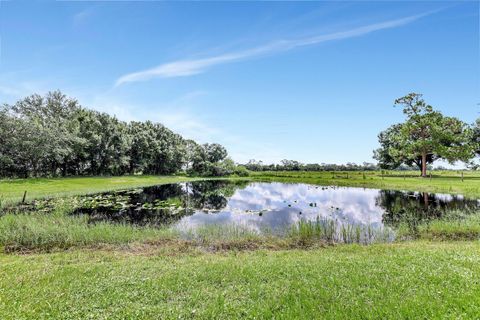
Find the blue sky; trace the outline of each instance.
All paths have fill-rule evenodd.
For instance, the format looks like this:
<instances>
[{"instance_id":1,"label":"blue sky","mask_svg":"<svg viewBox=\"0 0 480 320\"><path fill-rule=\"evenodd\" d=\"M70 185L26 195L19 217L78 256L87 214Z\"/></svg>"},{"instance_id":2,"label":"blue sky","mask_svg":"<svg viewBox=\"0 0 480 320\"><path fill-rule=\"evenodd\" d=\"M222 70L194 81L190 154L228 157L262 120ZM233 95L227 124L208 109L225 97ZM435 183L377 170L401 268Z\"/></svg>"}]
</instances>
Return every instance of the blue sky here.
<instances>
[{"instance_id":1,"label":"blue sky","mask_svg":"<svg viewBox=\"0 0 480 320\"><path fill-rule=\"evenodd\" d=\"M252 2L4 2L0 4L0 101L10 103L25 95L57 89L77 98L84 106L113 114L123 120L151 120L161 122L175 131L200 142L218 142L226 146L234 160L242 162L252 158L273 162L286 158L304 162L337 163L372 161L372 150L377 147L377 133L403 118L401 110L393 107L394 99L412 91L423 93L428 102L446 114L455 116L472 123L480 112L479 3L473 2Z\"/></svg>"}]
</instances>

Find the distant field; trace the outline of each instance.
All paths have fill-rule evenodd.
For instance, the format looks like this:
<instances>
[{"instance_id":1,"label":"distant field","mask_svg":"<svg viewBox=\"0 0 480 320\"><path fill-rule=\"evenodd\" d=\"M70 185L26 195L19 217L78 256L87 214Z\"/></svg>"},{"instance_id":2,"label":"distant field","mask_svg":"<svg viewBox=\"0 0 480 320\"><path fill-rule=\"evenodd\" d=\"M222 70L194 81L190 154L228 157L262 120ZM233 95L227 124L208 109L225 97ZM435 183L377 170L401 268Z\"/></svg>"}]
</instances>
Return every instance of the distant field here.
<instances>
[{"instance_id":1,"label":"distant field","mask_svg":"<svg viewBox=\"0 0 480 320\"><path fill-rule=\"evenodd\" d=\"M31 200L36 198L66 196L84 194L144 186L181 182L195 180L192 178L177 176L153 176L146 175L142 176L95 177L47 178L0 180L0 200L8 203L21 201L25 191L27 191L27 200Z\"/></svg>"},{"instance_id":2,"label":"distant field","mask_svg":"<svg viewBox=\"0 0 480 320\"><path fill-rule=\"evenodd\" d=\"M374 188L431 192L432 193L441 193L462 194L466 196L480 198L480 171L463 171L463 181L461 171L433 171L431 178L423 178L419 177L419 172L410 171L406 172L392 171L387 171L383 173L379 171L369 171L361 172L357 171L341 172L321 172L289 171L267 171L265 172L252 172L252 178L257 180L285 182L300 182L324 185L350 186Z\"/></svg>"},{"instance_id":3,"label":"distant field","mask_svg":"<svg viewBox=\"0 0 480 320\"><path fill-rule=\"evenodd\" d=\"M249 179L256 180L287 182L300 182L325 185L352 186L362 187L392 189L432 192L462 194L467 196L480 198L480 172L466 171L462 182L461 171L437 171L433 172L432 178L420 178L417 172L402 172L390 171L382 173L378 171L354 172L290 172L252 172ZM0 202L8 203L21 201L25 190L27 193L27 200L31 200L36 198L66 196L83 194L161 184L190 181L200 179L181 176L146 176L93 177L47 178L0 180Z\"/></svg>"},{"instance_id":4,"label":"distant field","mask_svg":"<svg viewBox=\"0 0 480 320\"><path fill-rule=\"evenodd\" d=\"M311 250L264 251L217 253L177 250L173 251L143 248L128 251L79 250L47 254L13 255L0 254L1 275L0 280L0 319L7 319L255 319L300 319L474 319L480 314L480 242L415 242L369 246L347 245Z\"/></svg>"}]
</instances>

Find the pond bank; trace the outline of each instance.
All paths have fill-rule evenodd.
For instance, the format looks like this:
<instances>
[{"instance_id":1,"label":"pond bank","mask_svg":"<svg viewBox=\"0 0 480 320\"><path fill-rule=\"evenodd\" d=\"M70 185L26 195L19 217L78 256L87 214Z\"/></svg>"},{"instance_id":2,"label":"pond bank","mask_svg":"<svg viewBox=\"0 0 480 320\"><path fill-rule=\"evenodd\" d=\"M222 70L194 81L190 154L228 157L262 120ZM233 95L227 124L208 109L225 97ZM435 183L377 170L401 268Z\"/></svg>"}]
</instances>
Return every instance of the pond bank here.
<instances>
[{"instance_id":1,"label":"pond bank","mask_svg":"<svg viewBox=\"0 0 480 320\"><path fill-rule=\"evenodd\" d=\"M206 178L196 178L181 176L161 176L140 175L136 176L108 176L86 177L50 178L12 179L0 180L0 206L21 201L26 190L26 200L29 201L41 198L60 197L91 194L95 193L140 187L190 181L202 180Z\"/></svg>"},{"instance_id":2,"label":"pond bank","mask_svg":"<svg viewBox=\"0 0 480 320\"><path fill-rule=\"evenodd\" d=\"M329 228L325 229L315 223L311 224L302 222L293 226L285 236L265 235L256 234L243 229L233 227L212 227L200 229L188 239L169 227L137 227L132 225L103 222L88 225L87 217L70 216L61 211L51 214L9 214L0 218L0 251L10 253L54 252L76 248L103 248L120 249L141 247L158 248L167 247L180 250L187 249L198 249L204 251L234 251L270 249L274 250L297 249L308 249L327 246L342 243L356 243L365 244L361 238L357 241L355 237L356 228L344 230L340 234L340 238L333 238ZM417 239L427 239L437 241L447 241L451 240L480 242L480 212L463 215L460 211L457 215L427 223L416 225L414 230L407 225L402 229L398 230L396 242L402 243ZM368 243L389 242L384 233L378 233Z\"/></svg>"},{"instance_id":3,"label":"pond bank","mask_svg":"<svg viewBox=\"0 0 480 320\"><path fill-rule=\"evenodd\" d=\"M23 205L16 211L15 207L6 211L0 219L0 244L6 252L41 252L83 247L124 246L147 244L179 243L183 246L217 250L240 250L308 248L329 244L350 243L368 244L419 239L444 240L480 240L480 201L456 196L422 194L383 190L337 187L323 187L304 184L264 183L225 179L200 181L156 186L84 197L70 197L36 201L31 205Z\"/></svg>"}]
</instances>

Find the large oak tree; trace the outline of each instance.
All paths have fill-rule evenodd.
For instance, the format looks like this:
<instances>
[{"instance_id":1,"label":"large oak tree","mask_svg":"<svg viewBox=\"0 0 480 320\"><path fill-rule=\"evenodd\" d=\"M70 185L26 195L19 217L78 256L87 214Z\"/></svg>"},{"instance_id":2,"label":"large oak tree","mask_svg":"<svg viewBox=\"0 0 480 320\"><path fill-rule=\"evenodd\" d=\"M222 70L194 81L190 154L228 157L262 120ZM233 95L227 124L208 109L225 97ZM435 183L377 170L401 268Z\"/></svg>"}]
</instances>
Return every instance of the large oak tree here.
<instances>
[{"instance_id":1,"label":"large oak tree","mask_svg":"<svg viewBox=\"0 0 480 320\"><path fill-rule=\"evenodd\" d=\"M395 105L402 107L407 121L395 125L380 133L379 140L381 147L375 151L375 157L383 167L396 167L403 163L409 165L416 163L421 170L421 174L424 178L427 174L427 164L441 158L451 163L458 161L469 161L473 155L473 144L471 143L472 131L466 123L454 117L445 116L424 101L421 94L412 93L395 100Z\"/></svg>"}]
</instances>

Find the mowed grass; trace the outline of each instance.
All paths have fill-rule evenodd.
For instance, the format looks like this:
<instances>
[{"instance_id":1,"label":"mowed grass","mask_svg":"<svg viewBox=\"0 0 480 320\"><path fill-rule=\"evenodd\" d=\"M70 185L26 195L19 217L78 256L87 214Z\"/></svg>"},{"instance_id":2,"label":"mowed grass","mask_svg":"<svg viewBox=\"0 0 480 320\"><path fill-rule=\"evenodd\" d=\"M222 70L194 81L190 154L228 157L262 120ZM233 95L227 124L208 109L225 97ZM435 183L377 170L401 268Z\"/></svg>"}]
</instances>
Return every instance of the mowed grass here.
<instances>
[{"instance_id":1,"label":"mowed grass","mask_svg":"<svg viewBox=\"0 0 480 320\"><path fill-rule=\"evenodd\" d=\"M298 182L323 185L347 186L386 189L416 191L435 193L460 194L474 198L480 198L480 171L463 171L463 180L461 171L433 171L431 177L423 178L419 177L419 173L415 171L402 172L400 171L387 171L383 173L379 171L369 171L331 172L281 171L277 172L273 171L265 172L252 172L252 179L264 181L291 182Z\"/></svg>"},{"instance_id":2,"label":"mowed grass","mask_svg":"<svg viewBox=\"0 0 480 320\"><path fill-rule=\"evenodd\" d=\"M179 176L160 176L141 175L137 176L100 177L81 177L59 178L16 179L6 180L0 180L0 205L5 204L18 202L22 200L25 191L27 191L26 201L28 201L39 198L89 194L99 192L138 187L197 180L200 178L194 178Z\"/></svg>"},{"instance_id":3,"label":"mowed grass","mask_svg":"<svg viewBox=\"0 0 480 320\"><path fill-rule=\"evenodd\" d=\"M250 251L245 252L211 253L195 250L163 252L153 251L119 251L79 250L48 254L14 255L0 254L0 319L250 319L447 319L475 319L480 313L480 242L409 242L407 243L369 246L345 245L312 250Z\"/></svg>"}]
</instances>

